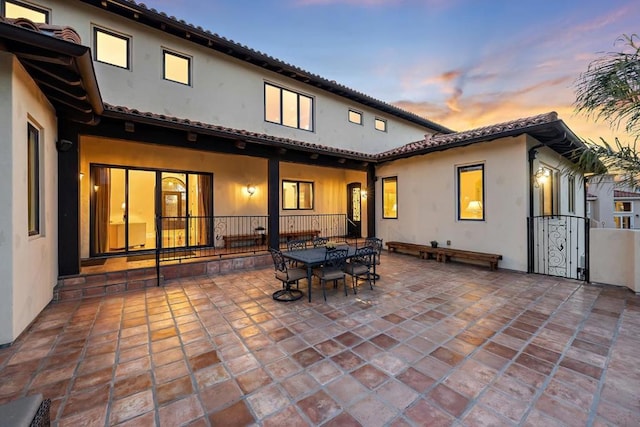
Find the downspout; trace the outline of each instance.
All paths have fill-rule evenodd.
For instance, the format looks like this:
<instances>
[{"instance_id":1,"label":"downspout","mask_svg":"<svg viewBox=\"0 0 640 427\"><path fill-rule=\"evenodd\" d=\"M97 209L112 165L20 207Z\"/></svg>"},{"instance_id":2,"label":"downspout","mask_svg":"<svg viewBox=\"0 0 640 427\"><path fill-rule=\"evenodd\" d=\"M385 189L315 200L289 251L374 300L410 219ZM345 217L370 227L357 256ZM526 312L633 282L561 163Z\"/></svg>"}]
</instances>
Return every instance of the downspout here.
<instances>
[{"instance_id":1,"label":"downspout","mask_svg":"<svg viewBox=\"0 0 640 427\"><path fill-rule=\"evenodd\" d=\"M584 207L583 214L585 218L585 258L584 263L583 278L586 283L590 283L590 229L591 219L587 215L587 207L588 203L587 198L587 188L588 178L583 175L583 189Z\"/></svg>"}]
</instances>

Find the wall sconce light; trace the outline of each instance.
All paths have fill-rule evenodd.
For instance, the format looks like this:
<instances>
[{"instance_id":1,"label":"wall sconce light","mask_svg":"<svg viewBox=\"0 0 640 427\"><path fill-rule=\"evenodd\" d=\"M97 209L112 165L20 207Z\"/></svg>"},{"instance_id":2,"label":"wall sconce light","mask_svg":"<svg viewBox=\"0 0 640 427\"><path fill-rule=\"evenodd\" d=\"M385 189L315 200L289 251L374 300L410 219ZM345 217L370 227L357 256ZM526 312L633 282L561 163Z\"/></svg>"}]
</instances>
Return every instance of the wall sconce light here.
<instances>
[{"instance_id":1,"label":"wall sconce light","mask_svg":"<svg viewBox=\"0 0 640 427\"><path fill-rule=\"evenodd\" d=\"M361 190L361 198L363 199L367 199L367 190Z\"/></svg>"},{"instance_id":2,"label":"wall sconce light","mask_svg":"<svg viewBox=\"0 0 640 427\"><path fill-rule=\"evenodd\" d=\"M85 173L81 172L79 174L79 179L82 180L84 176L84 174Z\"/></svg>"},{"instance_id":3,"label":"wall sconce light","mask_svg":"<svg viewBox=\"0 0 640 427\"><path fill-rule=\"evenodd\" d=\"M99 185L94 185L94 187L93 187L95 192L98 192L99 188L100 188Z\"/></svg>"},{"instance_id":4,"label":"wall sconce light","mask_svg":"<svg viewBox=\"0 0 640 427\"><path fill-rule=\"evenodd\" d=\"M545 184L551 175L551 171L547 168L540 166L534 175L535 181L535 186L538 187Z\"/></svg>"},{"instance_id":5,"label":"wall sconce light","mask_svg":"<svg viewBox=\"0 0 640 427\"><path fill-rule=\"evenodd\" d=\"M250 197L254 194L255 194L256 190L256 186L252 185L247 185L246 190Z\"/></svg>"}]
</instances>

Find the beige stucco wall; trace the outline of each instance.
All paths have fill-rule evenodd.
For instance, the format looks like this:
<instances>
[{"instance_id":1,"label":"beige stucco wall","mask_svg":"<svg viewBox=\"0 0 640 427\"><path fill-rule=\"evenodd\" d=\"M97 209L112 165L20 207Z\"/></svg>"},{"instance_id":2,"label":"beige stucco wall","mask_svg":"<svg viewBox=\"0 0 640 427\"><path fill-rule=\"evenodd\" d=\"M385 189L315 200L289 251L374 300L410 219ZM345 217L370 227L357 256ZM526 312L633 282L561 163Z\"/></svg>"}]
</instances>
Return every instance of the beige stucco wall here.
<instances>
[{"instance_id":1,"label":"beige stucco wall","mask_svg":"<svg viewBox=\"0 0 640 427\"><path fill-rule=\"evenodd\" d=\"M80 169L83 175L81 182L81 255L84 259L89 256L90 223L89 218L91 182L89 170L91 163L118 166L124 166L178 171L205 172L213 174L214 194L214 216L239 215L267 215L267 160L248 156L238 156L185 149L89 136L82 136L80 152L81 162ZM346 213L346 183L359 181L364 189L366 185L366 173L331 168L315 167L289 163L280 163L280 178L314 182L314 195L315 201L313 210L280 210L281 215L329 213ZM247 184L255 185L256 193L250 197L246 191ZM145 227L153 239L153 221ZM149 199L148 204L153 206L152 194L148 194ZM366 214L362 229L366 231ZM366 200L362 208L366 210Z\"/></svg>"},{"instance_id":2,"label":"beige stucco wall","mask_svg":"<svg viewBox=\"0 0 640 427\"><path fill-rule=\"evenodd\" d=\"M112 104L214 124L363 152L375 153L423 138L427 129L345 99L263 69L157 30L130 21L97 8L74 2L51 0L43 0L38 3L52 9L52 23L56 25L71 25L80 35L84 44L93 48L93 24L131 37L132 67L128 70L98 62L94 65L104 101ZM264 81L313 97L315 106L314 133L269 123L264 120ZM164 47L192 58L192 87L162 79L162 51ZM348 107L363 112L365 124L359 125L347 122ZM374 117L387 119L387 133L374 130Z\"/></svg>"},{"instance_id":3,"label":"beige stucco wall","mask_svg":"<svg viewBox=\"0 0 640 427\"><path fill-rule=\"evenodd\" d=\"M505 138L494 141L396 161L377 167L376 192L379 196L376 208L377 234L386 241L399 241L425 244L436 239L443 247L449 239L453 248L472 250L502 254L503 258L499 267L527 271L527 235L526 218L528 214L528 177L526 136L514 138ZM456 174L457 166L484 163L485 181L485 221L457 221L457 195ZM398 176L398 219L382 219L382 178Z\"/></svg>"},{"instance_id":4,"label":"beige stucco wall","mask_svg":"<svg viewBox=\"0 0 640 427\"><path fill-rule=\"evenodd\" d=\"M629 287L634 293L640 293L640 230L628 230L599 228L590 230L590 280L594 282Z\"/></svg>"},{"instance_id":5,"label":"beige stucco wall","mask_svg":"<svg viewBox=\"0 0 640 427\"><path fill-rule=\"evenodd\" d=\"M3 171L3 179L0 185L2 205L9 208L0 210L0 272L4 279L0 285L3 297L0 301L0 344L11 342L17 338L51 300L57 279L57 154L55 150L55 141L57 134L57 125L54 110L17 60L10 54L0 52L0 107L0 166ZM40 234L36 236L28 236L27 169L27 125L28 121L40 129L40 209L41 213Z\"/></svg>"}]
</instances>

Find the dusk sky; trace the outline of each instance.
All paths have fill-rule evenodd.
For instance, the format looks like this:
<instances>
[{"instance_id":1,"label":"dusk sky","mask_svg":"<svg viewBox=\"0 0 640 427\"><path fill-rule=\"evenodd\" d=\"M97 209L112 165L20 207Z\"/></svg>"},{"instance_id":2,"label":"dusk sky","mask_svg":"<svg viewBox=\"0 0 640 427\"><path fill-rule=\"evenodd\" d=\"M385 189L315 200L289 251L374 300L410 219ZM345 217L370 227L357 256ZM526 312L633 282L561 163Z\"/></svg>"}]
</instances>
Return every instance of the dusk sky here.
<instances>
[{"instance_id":1,"label":"dusk sky","mask_svg":"<svg viewBox=\"0 0 640 427\"><path fill-rule=\"evenodd\" d=\"M605 124L598 124L574 112L575 81L592 60L606 52L622 50L624 45L615 41L623 34L640 33L640 1L636 0L145 0L146 5L323 77L420 115L457 131L469 129L555 110L577 135L585 139L611 138L613 134ZM617 132L621 139L630 139L621 132Z\"/></svg>"}]
</instances>

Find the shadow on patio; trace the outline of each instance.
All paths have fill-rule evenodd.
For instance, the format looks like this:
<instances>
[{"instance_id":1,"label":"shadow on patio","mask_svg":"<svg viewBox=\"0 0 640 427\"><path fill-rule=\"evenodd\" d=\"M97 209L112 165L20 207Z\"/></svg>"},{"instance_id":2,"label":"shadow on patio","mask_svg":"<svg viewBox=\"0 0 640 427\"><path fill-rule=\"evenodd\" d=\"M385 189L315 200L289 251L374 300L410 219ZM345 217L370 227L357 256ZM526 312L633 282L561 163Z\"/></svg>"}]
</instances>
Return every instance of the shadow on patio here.
<instances>
[{"instance_id":1,"label":"shadow on patio","mask_svg":"<svg viewBox=\"0 0 640 427\"><path fill-rule=\"evenodd\" d=\"M626 289L585 285L575 281L422 260L409 256L384 253L379 271L382 276L374 290L362 285L357 295L344 296L342 287L328 292L328 303L323 302L321 288L314 283L313 302L278 303L270 296L280 285L269 268L217 276L168 281L164 287L50 305L12 347L0 350L0 403L39 392L52 400L51 417L53 426L156 425L374 426L437 425L639 425L640 345L640 298Z\"/></svg>"}]
</instances>

